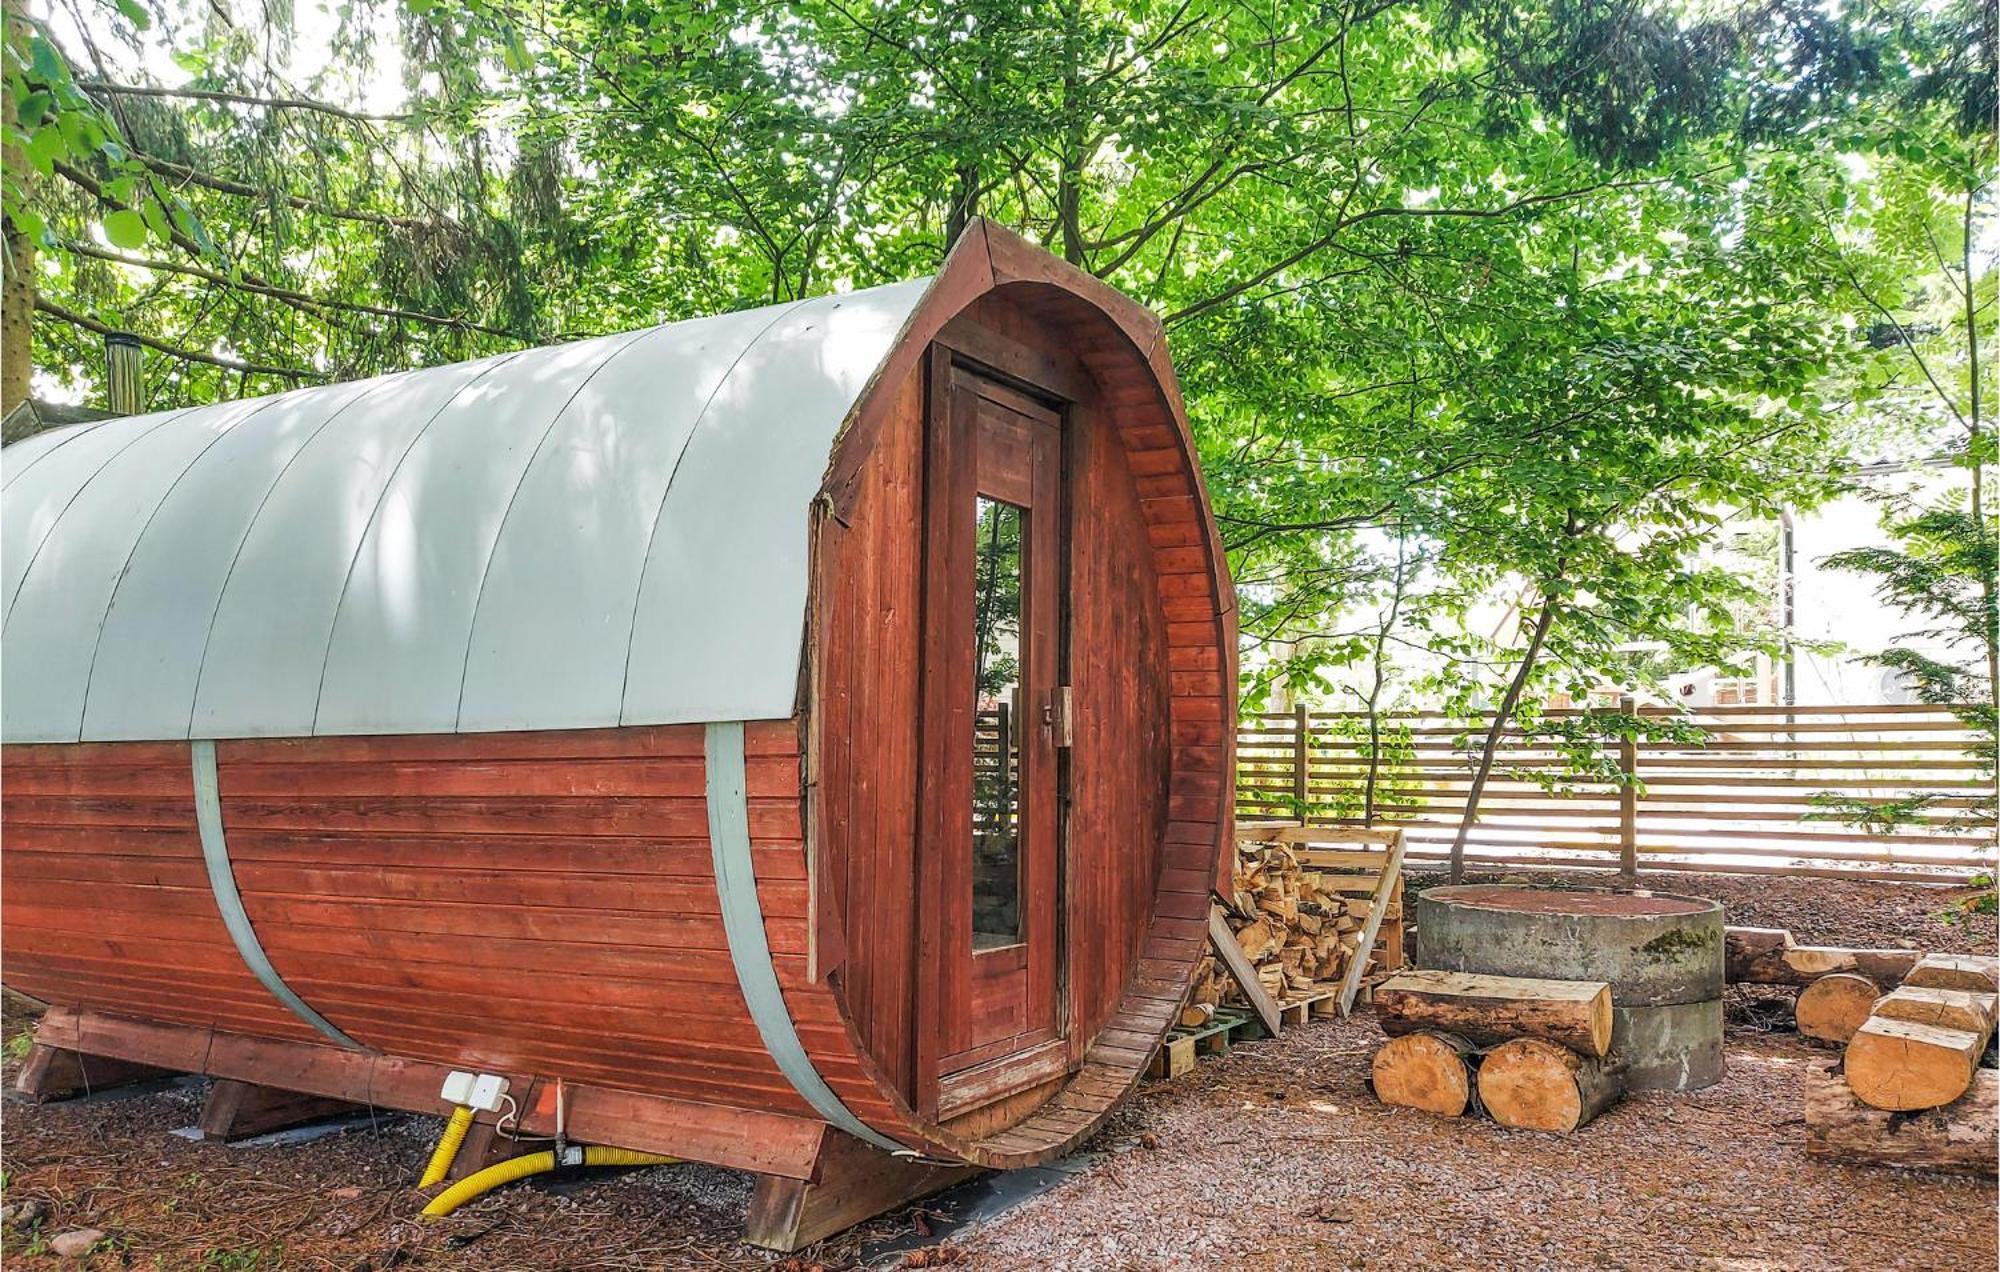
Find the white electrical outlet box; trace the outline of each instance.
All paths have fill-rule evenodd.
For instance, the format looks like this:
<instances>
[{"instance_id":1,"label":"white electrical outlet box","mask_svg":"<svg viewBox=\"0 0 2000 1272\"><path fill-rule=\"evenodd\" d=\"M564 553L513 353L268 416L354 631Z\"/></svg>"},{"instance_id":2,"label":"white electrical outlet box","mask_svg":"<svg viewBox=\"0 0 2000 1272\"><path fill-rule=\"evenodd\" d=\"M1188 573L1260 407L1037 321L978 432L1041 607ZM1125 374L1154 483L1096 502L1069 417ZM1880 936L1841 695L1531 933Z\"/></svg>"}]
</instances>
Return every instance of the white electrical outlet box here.
<instances>
[{"instance_id":1,"label":"white electrical outlet box","mask_svg":"<svg viewBox=\"0 0 2000 1272\"><path fill-rule=\"evenodd\" d=\"M454 1105L470 1107L478 1111L493 1112L499 1110L509 1087L507 1079L497 1075L452 1071L442 1085L441 1098Z\"/></svg>"},{"instance_id":2,"label":"white electrical outlet box","mask_svg":"<svg viewBox=\"0 0 2000 1272\"><path fill-rule=\"evenodd\" d=\"M477 1110L497 1113L508 1090L508 1083L506 1079L497 1075L483 1074L474 1082L471 1099L467 1102Z\"/></svg>"}]
</instances>

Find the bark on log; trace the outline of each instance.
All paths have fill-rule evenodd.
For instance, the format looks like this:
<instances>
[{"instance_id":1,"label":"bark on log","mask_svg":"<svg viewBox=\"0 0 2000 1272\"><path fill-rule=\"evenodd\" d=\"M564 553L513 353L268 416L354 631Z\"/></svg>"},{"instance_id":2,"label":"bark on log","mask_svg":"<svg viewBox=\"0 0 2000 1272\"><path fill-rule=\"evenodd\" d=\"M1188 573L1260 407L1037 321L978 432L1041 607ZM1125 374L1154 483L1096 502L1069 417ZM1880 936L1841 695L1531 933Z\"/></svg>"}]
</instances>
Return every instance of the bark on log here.
<instances>
[{"instance_id":1,"label":"bark on log","mask_svg":"<svg viewBox=\"0 0 2000 1272\"><path fill-rule=\"evenodd\" d=\"M1970 1085L1991 1031L1962 1031L1872 1015L1856 1032L1846 1050L1844 1068L1849 1086L1858 1098L1875 1108L1896 1111L1937 1108L1959 1099Z\"/></svg>"},{"instance_id":2,"label":"bark on log","mask_svg":"<svg viewBox=\"0 0 2000 1272\"><path fill-rule=\"evenodd\" d=\"M1479 1069L1478 1090L1481 1103L1493 1120L1507 1127L1565 1133L1574 1131L1616 1101L1623 1092L1623 1074L1614 1067L1540 1039L1521 1038L1502 1044L1485 1054Z\"/></svg>"},{"instance_id":3,"label":"bark on log","mask_svg":"<svg viewBox=\"0 0 2000 1272\"><path fill-rule=\"evenodd\" d=\"M1810 1154L1849 1161L1987 1175L1996 1175L1996 1139L2000 1139L2000 1070L1980 1069L1966 1094L1945 1107L1908 1114L1880 1110L1858 1100L1834 1066L1815 1066L1807 1071L1805 1094L1806 1150Z\"/></svg>"},{"instance_id":4,"label":"bark on log","mask_svg":"<svg viewBox=\"0 0 2000 1272\"><path fill-rule=\"evenodd\" d=\"M1569 981L1437 971L1406 971L1376 986L1372 997L1384 1032L1394 1037L1426 1030L1453 1034L1483 1046L1519 1037L1541 1038L1593 1057L1608 1052L1612 1030L1610 986L1602 982Z\"/></svg>"},{"instance_id":5,"label":"bark on log","mask_svg":"<svg viewBox=\"0 0 2000 1272\"><path fill-rule=\"evenodd\" d=\"M1753 969L1795 944L1790 930L1731 926L1725 928L1725 979L1731 983L1751 981Z\"/></svg>"},{"instance_id":6,"label":"bark on log","mask_svg":"<svg viewBox=\"0 0 2000 1272\"><path fill-rule=\"evenodd\" d=\"M1903 983L1923 988L1952 989L1991 994L2000 991L2000 959L1993 956L1935 954L1924 956Z\"/></svg>"},{"instance_id":7,"label":"bark on log","mask_svg":"<svg viewBox=\"0 0 2000 1272\"><path fill-rule=\"evenodd\" d=\"M2000 998L1994 994L1906 985L1884 997L1876 1004L1872 1014L1886 1018L1978 1033L1988 1033L1995 1028L1996 1015L2000 1015Z\"/></svg>"},{"instance_id":8,"label":"bark on log","mask_svg":"<svg viewBox=\"0 0 2000 1272\"><path fill-rule=\"evenodd\" d=\"M1374 1091L1382 1103L1455 1117L1465 1114L1473 1089L1471 1057L1475 1054L1471 1045L1463 1039L1435 1033L1414 1033L1392 1038L1376 1053L1371 1068Z\"/></svg>"},{"instance_id":9,"label":"bark on log","mask_svg":"<svg viewBox=\"0 0 2000 1272\"><path fill-rule=\"evenodd\" d=\"M1856 973L1834 973L1818 979L1799 993L1795 1008L1795 1019L1799 1032L1805 1037L1845 1045L1868 1017L1883 994L1875 982Z\"/></svg>"},{"instance_id":10,"label":"bark on log","mask_svg":"<svg viewBox=\"0 0 2000 1272\"><path fill-rule=\"evenodd\" d=\"M1790 933L1784 929L1725 928L1725 977L1728 982L1805 986L1825 975L1844 972L1866 976L1881 986L1901 984L1923 956L1917 951L1894 949L1853 949L1844 947L1799 945L1792 942Z\"/></svg>"}]
</instances>

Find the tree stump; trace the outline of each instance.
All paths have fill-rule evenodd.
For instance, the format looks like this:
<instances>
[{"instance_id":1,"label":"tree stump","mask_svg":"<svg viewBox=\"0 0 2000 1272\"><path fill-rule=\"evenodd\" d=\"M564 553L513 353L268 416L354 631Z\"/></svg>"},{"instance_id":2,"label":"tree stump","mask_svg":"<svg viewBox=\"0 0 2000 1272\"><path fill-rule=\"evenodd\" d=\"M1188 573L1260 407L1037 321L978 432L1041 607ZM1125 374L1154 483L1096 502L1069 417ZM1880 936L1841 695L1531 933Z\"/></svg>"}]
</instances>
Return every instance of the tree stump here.
<instances>
[{"instance_id":1,"label":"tree stump","mask_svg":"<svg viewBox=\"0 0 2000 1272\"><path fill-rule=\"evenodd\" d=\"M1481 1063L1478 1080L1479 1099L1490 1116L1503 1126L1561 1133L1573 1132L1617 1100L1623 1090L1622 1073L1604 1062L1539 1039L1522 1038L1504 1043L1488 1052Z\"/></svg>"},{"instance_id":2,"label":"tree stump","mask_svg":"<svg viewBox=\"0 0 2000 1272\"><path fill-rule=\"evenodd\" d=\"M1472 1096L1472 1066L1468 1058L1475 1052L1464 1039L1422 1031L1391 1038L1374 1056L1371 1069L1376 1098L1389 1105L1419 1109L1449 1117L1463 1116Z\"/></svg>"},{"instance_id":3,"label":"tree stump","mask_svg":"<svg viewBox=\"0 0 2000 1272\"><path fill-rule=\"evenodd\" d=\"M1795 1017L1798 1030L1804 1037L1845 1045L1868 1017L1882 995L1875 981L1856 973L1842 972L1820 977L1801 991L1796 1002Z\"/></svg>"}]
</instances>

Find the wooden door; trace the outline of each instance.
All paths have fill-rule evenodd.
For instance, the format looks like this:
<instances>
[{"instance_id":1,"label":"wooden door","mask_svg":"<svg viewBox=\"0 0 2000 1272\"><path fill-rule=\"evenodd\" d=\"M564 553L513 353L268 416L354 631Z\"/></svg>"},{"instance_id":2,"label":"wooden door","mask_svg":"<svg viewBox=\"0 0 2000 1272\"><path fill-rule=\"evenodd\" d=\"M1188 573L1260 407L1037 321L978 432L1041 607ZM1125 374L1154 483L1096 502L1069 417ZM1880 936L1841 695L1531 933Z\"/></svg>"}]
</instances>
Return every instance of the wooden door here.
<instances>
[{"instance_id":1,"label":"wooden door","mask_svg":"<svg viewBox=\"0 0 2000 1272\"><path fill-rule=\"evenodd\" d=\"M1069 1060L1061 995L1063 932L1059 791L1066 694L1062 689L1066 602L1061 414L1039 400L961 364L942 348L933 354L926 452L925 596L919 863L921 955L918 977L917 1071L919 1105L930 1116L944 1121L1066 1072Z\"/></svg>"}]
</instances>

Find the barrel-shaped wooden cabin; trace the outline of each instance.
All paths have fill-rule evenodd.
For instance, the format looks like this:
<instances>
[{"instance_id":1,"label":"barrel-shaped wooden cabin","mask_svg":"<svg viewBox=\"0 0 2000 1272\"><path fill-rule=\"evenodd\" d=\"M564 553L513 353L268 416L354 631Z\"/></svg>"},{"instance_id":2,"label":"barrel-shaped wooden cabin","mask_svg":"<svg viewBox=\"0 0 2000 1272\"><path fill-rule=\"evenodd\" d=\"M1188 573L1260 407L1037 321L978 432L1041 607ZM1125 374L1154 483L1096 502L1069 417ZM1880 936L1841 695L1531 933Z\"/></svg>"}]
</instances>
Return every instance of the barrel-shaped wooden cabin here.
<instances>
[{"instance_id":1,"label":"barrel-shaped wooden cabin","mask_svg":"<svg viewBox=\"0 0 2000 1272\"><path fill-rule=\"evenodd\" d=\"M975 223L934 278L280 396L111 420L34 436L1 454L5 625L0 709L5 981L49 1005L29 1083L132 1062L381 1106L442 1112L441 1077L454 1068L508 1077L524 1131L572 1137L762 1172L780 1209L863 1151L1006 1168L1044 1161L1083 1138L1135 1081L1169 1023L1204 945L1210 893L1229 837L1234 623L1230 588L1158 321L1137 304L1002 230ZM878 1157L870 1179L938 1178Z\"/></svg>"}]
</instances>

